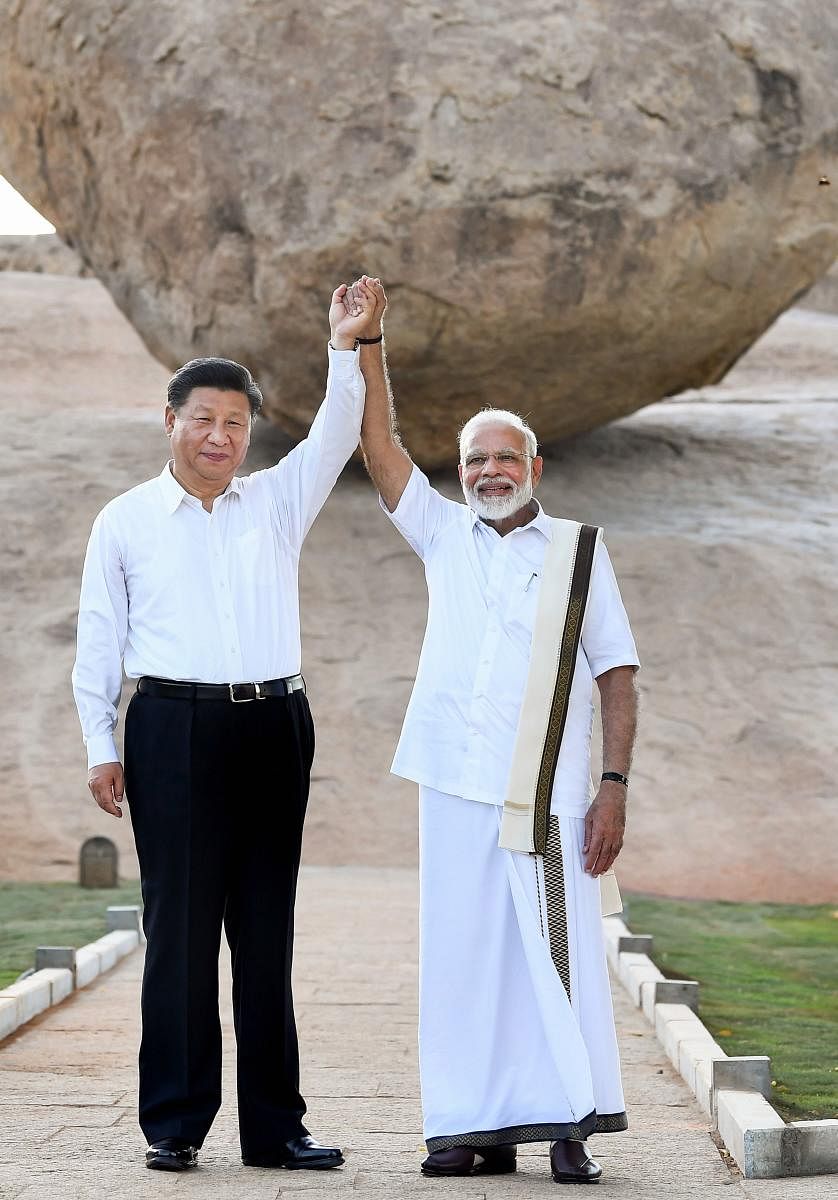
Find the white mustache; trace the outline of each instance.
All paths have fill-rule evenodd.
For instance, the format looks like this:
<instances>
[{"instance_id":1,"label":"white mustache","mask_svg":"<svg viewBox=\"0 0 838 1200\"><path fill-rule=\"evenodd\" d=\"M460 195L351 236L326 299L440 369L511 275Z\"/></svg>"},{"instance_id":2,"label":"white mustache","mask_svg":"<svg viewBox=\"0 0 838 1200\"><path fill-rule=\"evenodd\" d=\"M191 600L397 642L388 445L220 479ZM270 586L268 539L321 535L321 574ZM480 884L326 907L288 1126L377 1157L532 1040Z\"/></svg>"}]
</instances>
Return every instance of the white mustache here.
<instances>
[{"instance_id":1,"label":"white mustache","mask_svg":"<svg viewBox=\"0 0 838 1200\"><path fill-rule=\"evenodd\" d=\"M467 503L482 517L489 520L502 519L510 515L520 507L529 502L532 496L532 481L531 476L519 485L514 484L511 480L500 478L486 479L471 488L463 481L463 490ZM501 488L498 494L489 496L483 494L487 487Z\"/></svg>"}]
</instances>

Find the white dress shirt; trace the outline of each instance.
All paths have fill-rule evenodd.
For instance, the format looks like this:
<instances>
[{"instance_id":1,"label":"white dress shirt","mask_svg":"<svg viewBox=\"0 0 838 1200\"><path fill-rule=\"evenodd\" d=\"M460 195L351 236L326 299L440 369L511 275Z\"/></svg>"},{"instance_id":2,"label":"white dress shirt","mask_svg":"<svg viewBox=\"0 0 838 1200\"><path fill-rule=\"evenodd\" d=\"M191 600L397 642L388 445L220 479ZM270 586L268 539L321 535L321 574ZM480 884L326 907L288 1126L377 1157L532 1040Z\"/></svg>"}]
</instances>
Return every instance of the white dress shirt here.
<instances>
[{"instance_id":1,"label":"white dress shirt","mask_svg":"<svg viewBox=\"0 0 838 1200\"><path fill-rule=\"evenodd\" d=\"M552 536L551 523L541 509L532 521L502 537L467 506L441 496L416 466L391 520L424 562L429 595L428 621L415 682L392 768L395 774L442 792L497 805L503 805L526 682L544 552ZM551 811L583 816L590 800L590 752L593 678L617 666L639 666L636 648L607 551L602 543L596 555L552 796Z\"/></svg>"},{"instance_id":2,"label":"white dress shirt","mask_svg":"<svg viewBox=\"0 0 838 1200\"><path fill-rule=\"evenodd\" d=\"M326 395L306 438L275 466L232 481L209 512L175 480L168 463L159 476L111 500L95 519L88 547L82 580L73 686L90 766L118 760L114 739L123 668L130 679L148 675L177 680L216 683L261 681L294 675L302 669L297 566L302 542L359 440L365 391L356 353L330 349Z\"/></svg>"}]
</instances>

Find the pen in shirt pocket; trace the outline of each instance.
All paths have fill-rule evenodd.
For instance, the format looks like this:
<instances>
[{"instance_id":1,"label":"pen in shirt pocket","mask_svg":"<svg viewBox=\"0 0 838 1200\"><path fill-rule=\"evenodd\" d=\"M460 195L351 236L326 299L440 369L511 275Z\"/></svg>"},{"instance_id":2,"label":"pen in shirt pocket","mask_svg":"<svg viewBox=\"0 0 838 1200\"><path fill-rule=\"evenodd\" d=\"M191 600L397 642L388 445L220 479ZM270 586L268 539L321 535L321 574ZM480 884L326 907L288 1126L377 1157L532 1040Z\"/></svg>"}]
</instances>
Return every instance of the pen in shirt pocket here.
<instances>
[{"instance_id":1,"label":"pen in shirt pocket","mask_svg":"<svg viewBox=\"0 0 838 1200\"><path fill-rule=\"evenodd\" d=\"M523 590L525 591L529 590L530 586L534 580L538 578L538 572L532 572L527 580Z\"/></svg>"}]
</instances>

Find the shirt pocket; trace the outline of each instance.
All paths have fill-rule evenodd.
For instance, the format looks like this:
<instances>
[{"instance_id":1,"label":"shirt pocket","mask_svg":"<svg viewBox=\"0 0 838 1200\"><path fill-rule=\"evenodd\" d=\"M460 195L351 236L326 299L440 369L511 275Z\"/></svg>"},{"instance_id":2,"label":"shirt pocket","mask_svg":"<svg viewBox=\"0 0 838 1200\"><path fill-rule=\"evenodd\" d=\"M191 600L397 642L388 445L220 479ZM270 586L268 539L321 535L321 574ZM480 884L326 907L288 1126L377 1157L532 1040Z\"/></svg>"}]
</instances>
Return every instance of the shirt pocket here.
<instances>
[{"instance_id":1,"label":"shirt pocket","mask_svg":"<svg viewBox=\"0 0 838 1200\"><path fill-rule=\"evenodd\" d=\"M539 589L541 580L539 571L532 570L515 572L505 610L505 625L515 644L522 649L529 652L536 617Z\"/></svg>"},{"instance_id":2,"label":"shirt pocket","mask_svg":"<svg viewBox=\"0 0 838 1200\"><path fill-rule=\"evenodd\" d=\"M238 583L246 589L249 586L266 587L276 583L278 575L277 552L276 540L270 527L255 527L240 535L235 539L235 554L236 568L239 575Z\"/></svg>"}]
</instances>

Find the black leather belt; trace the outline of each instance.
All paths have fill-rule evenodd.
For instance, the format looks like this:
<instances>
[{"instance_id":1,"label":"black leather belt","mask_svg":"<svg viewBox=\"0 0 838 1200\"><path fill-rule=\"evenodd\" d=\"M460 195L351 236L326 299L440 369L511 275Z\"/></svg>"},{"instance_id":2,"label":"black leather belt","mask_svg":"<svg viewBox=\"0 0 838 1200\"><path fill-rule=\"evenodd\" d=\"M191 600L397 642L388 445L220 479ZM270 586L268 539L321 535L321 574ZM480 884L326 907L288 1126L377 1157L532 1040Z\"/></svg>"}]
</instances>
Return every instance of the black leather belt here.
<instances>
[{"instance_id":1,"label":"black leather belt","mask_svg":"<svg viewBox=\"0 0 838 1200\"><path fill-rule=\"evenodd\" d=\"M140 694L166 698L197 700L224 700L234 703L241 703L269 698L284 697L296 691L305 692L305 684L302 674L261 682L245 682L225 684L213 684L182 682L144 676L138 680L137 690Z\"/></svg>"}]
</instances>

